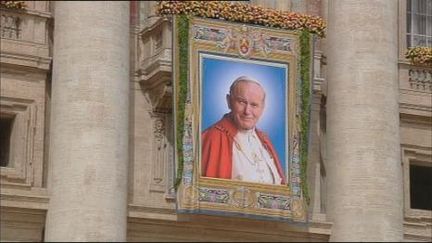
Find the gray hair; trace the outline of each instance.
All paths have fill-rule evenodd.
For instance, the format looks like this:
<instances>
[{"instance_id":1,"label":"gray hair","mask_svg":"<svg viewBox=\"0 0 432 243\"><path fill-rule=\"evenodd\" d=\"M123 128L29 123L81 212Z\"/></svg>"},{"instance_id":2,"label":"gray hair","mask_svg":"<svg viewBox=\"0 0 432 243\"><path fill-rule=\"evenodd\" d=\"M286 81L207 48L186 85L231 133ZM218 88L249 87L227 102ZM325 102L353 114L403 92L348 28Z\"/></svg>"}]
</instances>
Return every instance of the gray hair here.
<instances>
[{"instance_id":1,"label":"gray hair","mask_svg":"<svg viewBox=\"0 0 432 243\"><path fill-rule=\"evenodd\" d=\"M230 97L233 93L237 85L241 82L253 83L258 85L262 90L264 94L264 100L266 95L266 94L264 89L262 85L256 80L250 77L246 76L241 76L234 80L230 87L229 93Z\"/></svg>"}]
</instances>

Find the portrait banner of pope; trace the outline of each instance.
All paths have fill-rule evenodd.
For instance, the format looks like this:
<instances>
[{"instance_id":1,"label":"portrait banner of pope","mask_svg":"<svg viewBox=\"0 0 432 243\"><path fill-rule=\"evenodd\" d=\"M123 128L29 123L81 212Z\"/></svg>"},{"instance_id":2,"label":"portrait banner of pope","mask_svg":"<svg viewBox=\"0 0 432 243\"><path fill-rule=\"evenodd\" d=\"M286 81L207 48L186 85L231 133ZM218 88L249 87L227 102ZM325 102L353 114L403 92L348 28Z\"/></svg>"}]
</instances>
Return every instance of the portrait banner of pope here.
<instances>
[{"instance_id":1,"label":"portrait banner of pope","mask_svg":"<svg viewBox=\"0 0 432 243\"><path fill-rule=\"evenodd\" d=\"M288 144L286 140L287 134L287 84L288 68L287 64L273 63L256 60L248 60L202 53L200 56L202 93L201 98L202 103L201 140L201 176L208 177L277 185L286 184L287 158Z\"/></svg>"},{"instance_id":2,"label":"portrait banner of pope","mask_svg":"<svg viewBox=\"0 0 432 243\"><path fill-rule=\"evenodd\" d=\"M183 213L225 215L305 222L307 218L302 189L300 155L301 93L302 81L299 77L300 37L298 32L294 32L225 21L202 18L187 18L183 16L174 19L173 85L176 141L175 167L177 171L177 212Z\"/></svg>"}]
</instances>

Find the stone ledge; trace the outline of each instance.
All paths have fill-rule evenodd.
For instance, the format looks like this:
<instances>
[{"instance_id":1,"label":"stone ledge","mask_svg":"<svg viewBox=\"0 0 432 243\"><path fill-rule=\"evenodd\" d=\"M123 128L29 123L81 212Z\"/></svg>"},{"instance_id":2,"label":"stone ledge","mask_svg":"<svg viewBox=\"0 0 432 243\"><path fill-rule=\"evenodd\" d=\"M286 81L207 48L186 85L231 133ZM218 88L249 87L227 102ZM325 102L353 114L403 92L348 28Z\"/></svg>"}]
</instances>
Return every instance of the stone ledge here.
<instances>
[{"instance_id":1,"label":"stone ledge","mask_svg":"<svg viewBox=\"0 0 432 243\"><path fill-rule=\"evenodd\" d=\"M425 221L418 219L423 222L409 222L406 216L404 223L404 239L407 240L414 240L430 242L432 238L432 226L431 217L429 217L429 219Z\"/></svg>"},{"instance_id":2,"label":"stone ledge","mask_svg":"<svg viewBox=\"0 0 432 243\"><path fill-rule=\"evenodd\" d=\"M166 22L170 22L172 21L170 18L166 17L155 16L151 21L147 22L144 26L140 26L142 29L139 34L144 36L148 33L159 27L162 23Z\"/></svg>"},{"instance_id":3,"label":"stone ledge","mask_svg":"<svg viewBox=\"0 0 432 243\"><path fill-rule=\"evenodd\" d=\"M7 184L2 182L1 187L0 199L2 207L10 207L26 209L30 209L47 210L48 206L49 199L47 190L44 188L32 188L28 185L7 183Z\"/></svg>"},{"instance_id":4,"label":"stone ledge","mask_svg":"<svg viewBox=\"0 0 432 243\"><path fill-rule=\"evenodd\" d=\"M158 84L157 83L160 73L165 73L171 78L172 67L171 54L172 56L171 49L163 49L157 54L144 60L140 68L137 72L137 76L139 77L139 80L148 86L154 86Z\"/></svg>"},{"instance_id":5,"label":"stone ledge","mask_svg":"<svg viewBox=\"0 0 432 243\"><path fill-rule=\"evenodd\" d=\"M400 102L399 105L399 110L400 114L414 115L418 116L427 117L431 117L432 115L432 107L427 105L417 104L402 102Z\"/></svg>"},{"instance_id":6,"label":"stone ledge","mask_svg":"<svg viewBox=\"0 0 432 243\"><path fill-rule=\"evenodd\" d=\"M15 241L34 242L38 242L43 241L43 233L45 225L46 210L30 209L19 208L11 206L12 207L5 207L2 203L1 212L1 228L0 241Z\"/></svg>"},{"instance_id":7,"label":"stone ledge","mask_svg":"<svg viewBox=\"0 0 432 243\"><path fill-rule=\"evenodd\" d=\"M130 204L129 205L129 223L134 223L138 225L142 224L167 225L172 225L169 227L185 227L189 225L192 227L198 227L204 230L208 229L217 230L226 230L233 231L230 233L246 233L267 234L277 236L281 236L288 232L294 234L301 234L312 239L319 238L326 238L330 236L332 224L331 222L324 221L320 218L316 220L309 221L309 225L290 224L285 222L252 219L233 217L228 217L193 214L177 214L175 209L159 209ZM233 225L238 225L236 229L229 227ZM273 232L268 233L268 229Z\"/></svg>"},{"instance_id":8,"label":"stone ledge","mask_svg":"<svg viewBox=\"0 0 432 243\"><path fill-rule=\"evenodd\" d=\"M1 11L17 14L24 15L29 15L41 17L46 18L52 18L53 16L51 12L44 11L27 8L23 10L17 10L13 9L1 8Z\"/></svg>"},{"instance_id":9,"label":"stone ledge","mask_svg":"<svg viewBox=\"0 0 432 243\"><path fill-rule=\"evenodd\" d=\"M412 241L421 242L431 242L431 240L432 238L430 237L419 236L414 234L404 233L404 242L414 242Z\"/></svg>"},{"instance_id":10,"label":"stone ledge","mask_svg":"<svg viewBox=\"0 0 432 243\"><path fill-rule=\"evenodd\" d=\"M310 233L323 234L330 236L331 234L331 230L333 223L326 220L327 217L325 213L316 213L311 215L313 219L309 219L309 231Z\"/></svg>"},{"instance_id":11,"label":"stone ledge","mask_svg":"<svg viewBox=\"0 0 432 243\"><path fill-rule=\"evenodd\" d=\"M151 208L138 205L130 204L129 203L128 210L128 217L131 218L140 218L161 220L176 221L178 220L178 217L174 209L163 209Z\"/></svg>"},{"instance_id":12,"label":"stone ledge","mask_svg":"<svg viewBox=\"0 0 432 243\"><path fill-rule=\"evenodd\" d=\"M51 12L39 11L40 10L28 9L24 12L30 15L39 16L39 17L48 18L53 18L53 16Z\"/></svg>"},{"instance_id":13,"label":"stone ledge","mask_svg":"<svg viewBox=\"0 0 432 243\"><path fill-rule=\"evenodd\" d=\"M278 241L328 241L329 235L316 232L317 233L310 232L307 227L288 224L286 222L266 221L231 217L227 217L200 215L179 215L179 221L173 221L137 218L129 219L128 224L128 240L135 240L139 241L151 239L159 241L169 240L178 241Z\"/></svg>"},{"instance_id":14,"label":"stone ledge","mask_svg":"<svg viewBox=\"0 0 432 243\"><path fill-rule=\"evenodd\" d=\"M48 57L44 57L29 55L15 54L6 52L2 52L0 56L0 62L3 63L11 64L21 66L33 67L39 69L46 70L47 72L50 68L50 65L52 58Z\"/></svg>"}]
</instances>

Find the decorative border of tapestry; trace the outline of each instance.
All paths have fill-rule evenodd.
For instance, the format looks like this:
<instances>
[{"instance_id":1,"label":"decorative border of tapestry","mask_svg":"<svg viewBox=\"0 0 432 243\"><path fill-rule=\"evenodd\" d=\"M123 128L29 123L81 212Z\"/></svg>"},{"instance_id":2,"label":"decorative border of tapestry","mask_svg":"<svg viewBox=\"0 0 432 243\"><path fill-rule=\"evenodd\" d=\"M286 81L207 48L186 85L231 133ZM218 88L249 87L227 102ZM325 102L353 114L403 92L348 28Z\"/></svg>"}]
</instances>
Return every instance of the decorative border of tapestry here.
<instances>
[{"instance_id":1,"label":"decorative border of tapestry","mask_svg":"<svg viewBox=\"0 0 432 243\"><path fill-rule=\"evenodd\" d=\"M225 215L274 220L284 220L303 223L307 221L307 192L304 184L305 168L304 163L307 156L307 137L309 124L310 62L312 39L307 32L283 30L253 25L181 15L173 17L173 74L176 145L177 191L177 213ZM238 138L230 128L224 127L222 120L230 115L230 125L239 130L252 124L259 138L253 147L244 149L248 153L241 154L246 140L237 143ZM227 138L219 138L218 155L210 151L215 147L205 145L208 139L213 139L214 135L202 135L210 129L218 129L234 136ZM251 78L256 83L236 87L234 96L231 84L240 77ZM206 161L209 156L219 158L222 165L211 165ZM265 151L256 163L254 150ZM246 167L252 173L240 172ZM237 96L246 99L239 101L233 99ZM228 146L228 150L219 148ZM258 162L264 166L259 168ZM258 109L262 104L263 110Z\"/></svg>"}]
</instances>

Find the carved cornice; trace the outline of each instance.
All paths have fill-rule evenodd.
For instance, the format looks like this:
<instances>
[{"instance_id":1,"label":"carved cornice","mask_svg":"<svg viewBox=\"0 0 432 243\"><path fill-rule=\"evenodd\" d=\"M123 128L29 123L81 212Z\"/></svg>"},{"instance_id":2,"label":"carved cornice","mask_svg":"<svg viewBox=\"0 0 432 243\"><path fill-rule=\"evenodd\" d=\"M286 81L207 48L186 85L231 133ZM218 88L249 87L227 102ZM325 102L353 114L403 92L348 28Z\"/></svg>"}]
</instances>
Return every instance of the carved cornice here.
<instances>
[{"instance_id":1,"label":"carved cornice","mask_svg":"<svg viewBox=\"0 0 432 243\"><path fill-rule=\"evenodd\" d=\"M401 123L412 124L421 125L427 128L430 128L432 124L432 111L430 114L431 116L424 116L413 114L401 113L400 115L400 119Z\"/></svg>"},{"instance_id":2,"label":"carved cornice","mask_svg":"<svg viewBox=\"0 0 432 243\"><path fill-rule=\"evenodd\" d=\"M259 234L259 233L263 233L267 230L261 227L264 225L260 221L253 219L226 218L226 217L202 215L186 214L177 214L174 208L153 208L130 203L128 206L128 211L129 223L136 224L134 228L136 231L140 224L144 224L171 225L174 227L186 227L184 226L204 228L210 227L214 229L232 232L239 232L246 233L251 232ZM316 239L327 240L331 233L332 223L328 221L312 220L308 227L298 227L281 222L270 222L271 226L272 224L282 232L303 237L310 240ZM267 232L268 235L279 235L279 233L275 231L273 232ZM226 224L228 220L231 226L238 223L239 227L231 227ZM183 222L182 225L178 225L178 222ZM264 227L270 227L267 223Z\"/></svg>"},{"instance_id":3,"label":"carved cornice","mask_svg":"<svg viewBox=\"0 0 432 243\"><path fill-rule=\"evenodd\" d=\"M432 115L432 108L431 106L415 104L410 103L400 102L399 105L400 113L403 114L408 114L420 116L431 117Z\"/></svg>"},{"instance_id":4,"label":"carved cornice","mask_svg":"<svg viewBox=\"0 0 432 243\"><path fill-rule=\"evenodd\" d=\"M178 213L177 215L175 209L154 208L130 203L128 206L128 217L132 218L139 221L141 219L153 219L160 220L173 221L177 221L178 219Z\"/></svg>"},{"instance_id":5,"label":"carved cornice","mask_svg":"<svg viewBox=\"0 0 432 243\"><path fill-rule=\"evenodd\" d=\"M165 23L169 24L172 20L172 18L166 16L162 17L158 17L160 16L156 17L153 17L154 21L150 21L146 23L148 23L148 25L143 26L142 30L138 34L142 37L144 37L161 26Z\"/></svg>"},{"instance_id":6,"label":"carved cornice","mask_svg":"<svg viewBox=\"0 0 432 243\"><path fill-rule=\"evenodd\" d=\"M26 185L9 183L2 183L1 188L0 199L2 207L8 207L30 209L36 209L47 210L48 208L49 198L47 190L44 188L40 188L30 187Z\"/></svg>"},{"instance_id":7,"label":"carved cornice","mask_svg":"<svg viewBox=\"0 0 432 243\"><path fill-rule=\"evenodd\" d=\"M426 147L410 144L406 144L402 143L401 145L402 151L404 154L405 155L415 159L427 162L432 162L432 148L430 147Z\"/></svg>"},{"instance_id":8,"label":"carved cornice","mask_svg":"<svg viewBox=\"0 0 432 243\"><path fill-rule=\"evenodd\" d=\"M405 216L403 226L404 224L404 238L408 240L410 240L430 241L430 240L432 236L432 218L431 214L426 211L422 210L423 211L423 215L413 216Z\"/></svg>"},{"instance_id":9,"label":"carved cornice","mask_svg":"<svg viewBox=\"0 0 432 243\"><path fill-rule=\"evenodd\" d=\"M50 64L53 58L49 57L45 57L29 55L19 54L15 54L1 51L3 52L0 55L0 62L3 63L13 64L15 65L31 67L48 71L50 68ZM1 40L3 41L1 42L5 41L7 40Z\"/></svg>"},{"instance_id":10,"label":"carved cornice","mask_svg":"<svg viewBox=\"0 0 432 243\"><path fill-rule=\"evenodd\" d=\"M308 231L311 233L316 234L320 234L330 236L331 234L331 230L333 225L334 224L328 221L321 221L311 220L313 221L309 221L309 226Z\"/></svg>"}]
</instances>

